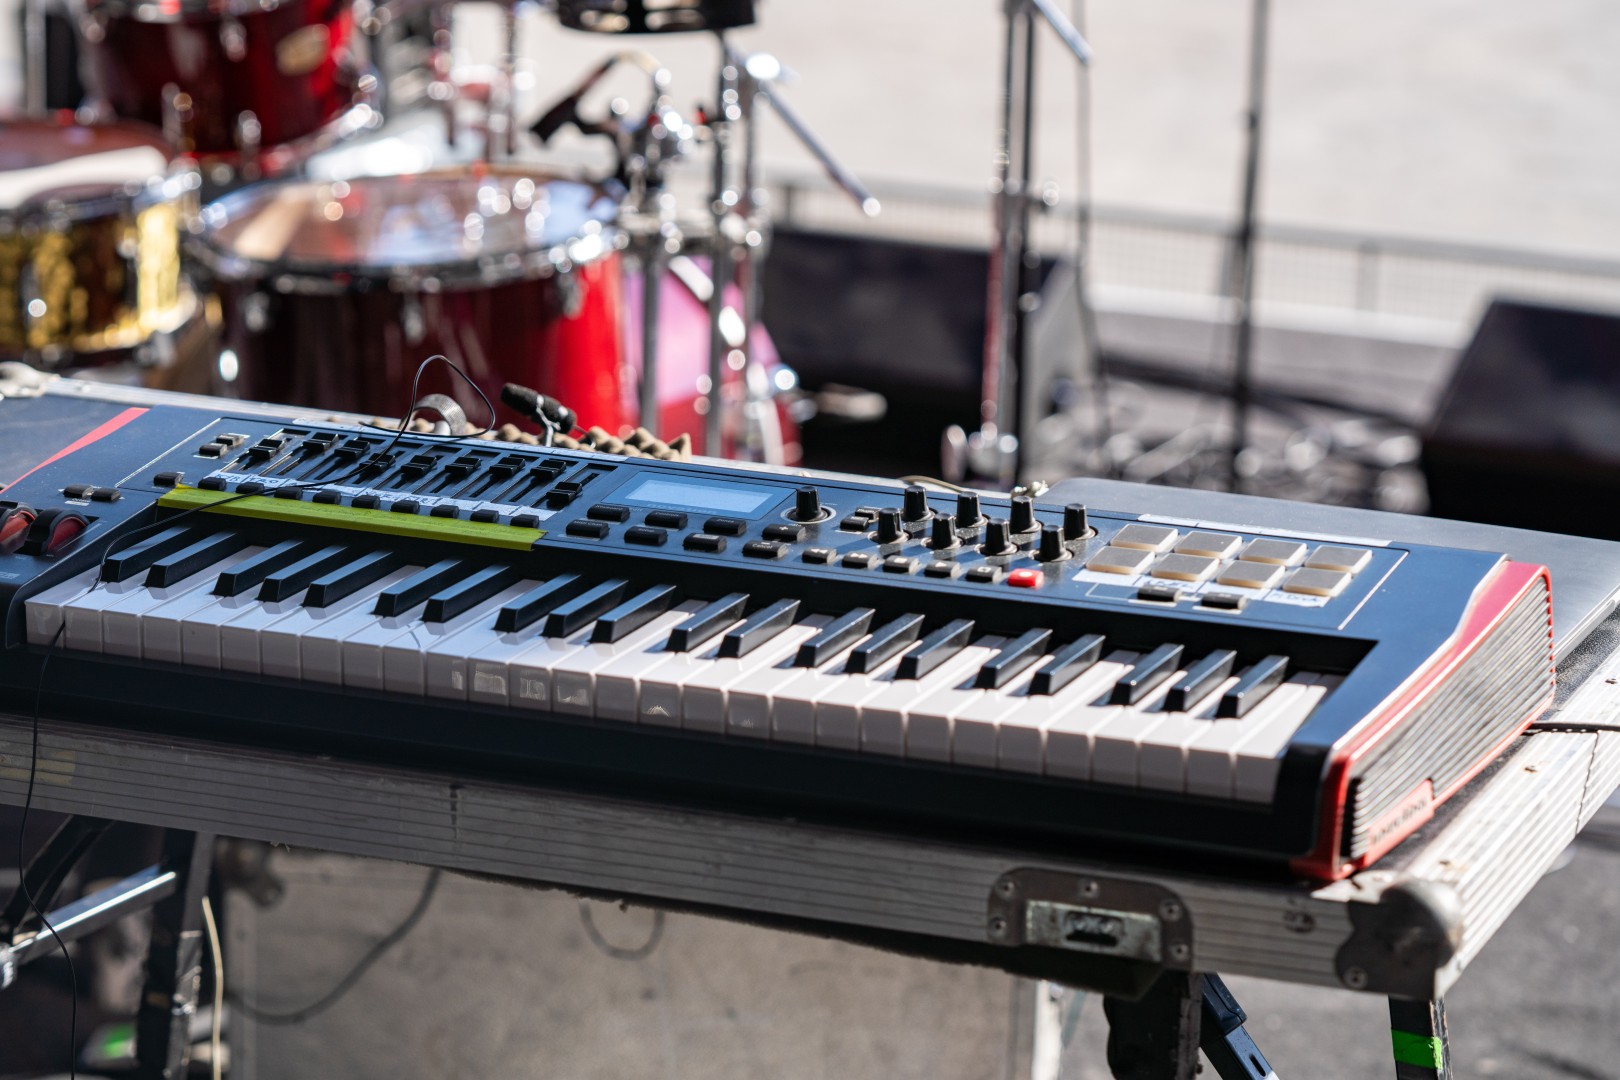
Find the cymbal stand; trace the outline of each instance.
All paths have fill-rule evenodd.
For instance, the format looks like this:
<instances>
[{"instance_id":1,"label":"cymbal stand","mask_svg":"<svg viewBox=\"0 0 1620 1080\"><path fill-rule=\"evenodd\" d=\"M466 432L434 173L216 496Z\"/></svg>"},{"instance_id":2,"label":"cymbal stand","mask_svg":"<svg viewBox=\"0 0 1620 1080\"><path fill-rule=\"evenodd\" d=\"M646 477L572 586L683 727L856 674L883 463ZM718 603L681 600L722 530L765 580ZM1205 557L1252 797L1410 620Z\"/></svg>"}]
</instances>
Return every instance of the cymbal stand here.
<instances>
[{"instance_id":1,"label":"cymbal stand","mask_svg":"<svg viewBox=\"0 0 1620 1080\"><path fill-rule=\"evenodd\" d=\"M960 477L971 475L1008 487L1016 478L1019 456L1015 407L1017 369L1013 359L1020 346L1020 301L1028 249L1028 230L1032 189L1036 22L1045 21L1081 65L1089 65L1094 55L1088 43L1052 0L1005 0L1006 32L1004 42L1002 109L995 160L994 240L990 252L980 428L969 436L956 429L947 433L946 442L952 450L946 471Z\"/></svg>"},{"instance_id":2,"label":"cymbal stand","mask_svg":"<svg viewBox=\"0 0 1620 1080\"><path fill-rule=\"evenodd\" d=\"M720 393L723 364L728 362L745 373L745 428L739 439L755 450L769 442L759 437L770 410L770 390L752 368L749 339L759 317L763 262L769 246L769 223L758 175L757 105L767 103L801 144L815 157L829 177L867 217L878 215L882 206L860 179L839 161L783 97L779 89L784 68L770 53L742 54L722 40L720 92L722 131L715 131L715 197L711 207L714 220L711 276L716 284L709 297L710 353L706 447L712 454L720 444ZM730 338L741 343L729 346L722 322L725 310L723 284L734 280L740 292L740 333L733 330ZM741 184L731 184L733 138L741 137ZM738 137L729 130L730 122L738 122Z\"/></svg>"}]
</instances>

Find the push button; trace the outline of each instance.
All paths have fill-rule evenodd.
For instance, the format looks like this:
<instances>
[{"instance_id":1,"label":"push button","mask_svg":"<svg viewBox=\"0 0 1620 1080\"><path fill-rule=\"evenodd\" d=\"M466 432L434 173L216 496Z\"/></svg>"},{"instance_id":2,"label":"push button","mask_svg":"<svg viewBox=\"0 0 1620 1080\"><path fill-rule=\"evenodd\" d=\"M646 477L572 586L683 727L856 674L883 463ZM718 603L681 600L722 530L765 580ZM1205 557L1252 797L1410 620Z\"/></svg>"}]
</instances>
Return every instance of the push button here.
<instances>
[{"instance_id":1,"label":"push button","mask_svg":"<svg viewBox=\"0 0 1620 1080\"><path fill-rule=\"evenodd\" d=\"M1164 584L1150 584L1142 586L1138 591L1136 599L1145 601L1174 604L1181 598L1181 591L1178 587Z\"/></svg>"},{"instance_id":2,"label":"push button","mask_svg":"<svg viewBox=\"0 0 1620 1080\"><path fill-rule=\"evenodd\" d=\"M885 559L883 563L883 571L890 573L911 574L917 567L917 558L899 555L894 555Z\"/></svg>"},{"instance_id":3,"label":"push button","mask_svg":"<svg viewBox=\"0 0 1620 1080\"><path fill-rule=\"evenodd\" d=\"M370 494L356 495L352 500L351 505L357 508L366 509L377 509L381 503L378 496ZM328 501L337 502L341 497L340 493L335 491L328 492L335 497L329 500L322 497L329 493L324 491L316 494L315 501L320 502Z\"/></svg>"},{"instance_id":4,"label":"push button","mask_svg":"<svg viewBox=\"0 0 1620 1080\"><path fill-rule=\"evenodd\" d=\"M787 552L787 546L779 542L763 540L757 540L745 544L743 548L743 554L749 557L771 559L779 559Z\"/></svg>"},{"instance_id":5,"label":"push button","mask_svg":"<svg viewBox=\"0 0 1620 1080\"><path fill-rule=\"evenodd\" d=\"M499 520L499 512L492 508L485 507L473 510L470 515L470 520L483 523L497 523Z\"/></svg>"},{"instance_id":6,"label":"push button","mask_svg":"<svg viewBox=\"0 0 1620 1080\"><path fill-rule=\"evenodd\" d=\"M1350 574L1342 571L1307 568L1296 571L1283 586L1284 591L1296 594L1334 597L1344 590L1350 579Z\"/></svg>"},{"instance_id":7,"label":"push button","mask_svg":"<svg viewBox=\"0 0 1620 1080\"><path fill-rule=\"evenodd\" d=\"M868 553L857 552L845 555L841 561L842 566L854 569L870 569L876 561L874 556Z\"/></svg>"},{"instance_id":8,"label":"push button","mask_svg":"<svg viewBox=\"0 0 1620 1080\"><path fill-rule=\"evenodd\" d=\"M156 474L153 478L154 485L161 488L172 488L178 485L184 478L184 473L177 471L169 471Z\"/></svg>"},{"instance_id":9,"label":"push button","mask_svg":"<svg viewBox=\"0 0 1620 1080\"><path fill-rule=\"evenodd\" d=\"M430 512L431 516L437 518L446 518L455 519L460 517L460 510L456 505L445 503L434 505Z\"/></svg>"},{"instance_id":10,"label":"push button","mask_svg":"<svg viewBox=\"0 0 1620 1080\"><path fill-rule=\"evenodd\" d=\"M72 484L64 487L63 492L64 496L69 499L80 500L88 500L93 486L88 484Z\"/></svg>"},{"instance_id":11,"label":"push button","mask_svg":"<svg viewBox=\"0 0 1620 1080\"><path fill-rule=\"evenodd\" d=\"M273 493L273 497L285 500L302 500L304 490L299 487L290 485L276 488Z\"/></svg>"},{"instance_id":12,"label":"push button","mask_svg":"<svg viewBox=\"0 0 1620 1080\"><path fill-rule=\"evenodd\" d=\"M978 583L994 583L1000 580L1001 572L999 568L991 565L980 565L968 569L964 576L968 581Z\"/></svg>"},{"instance_id":13,"label":"push button","mask_svg":"<svg viewBox=\"0 0 1620 1080\"><path fill-rule=\"evenodd\" d=\"M1086 564L1088 570L1129 576L1141 573L1153 560L1153 553L1149 551L1110 546L1104 548L1091 557Z\"/></svg>"},{"instance_id":14,"label":"push button","mask_svg":"<svg viewBox=\"0 0 1620 1080\"><path fill-rule=\"evenodd\" d=\"M629 543L645 546L662 546L667 542L668 532L664 529L646 526L634 526L627 529L624 534L624 539Z\"/></svg>"},{"instance_id":15,"label":"push button","mask_svg":"<svg viewBox=\"0 0 1620 1080\"><path fill-rule=\"evenodd\" d=\"M683 545L686 549L696 551L708 553L718 553L724 551L726 546L726 540L721 536L710 533L692 533L684 538Z\"/></svg>"},{"instance_id":16,"label":"push button","mask_svg":"<svg viewBox=\"0 0 1620 1080\"><path fill-rule=\"evenodd\" d=\"M531 514L521 514L515 516L512 520L511 524L517 528L537 529L540 524L540 519L537 515Z\"/></svg>"},{"instance_id":17,"label":"push button","mask_svg":"<svg viewBox=\"0 0 1620 1080\"><path fill-rule=\"evenodd\" d=\"M566 525L565 532L568 536L593 539L605 539L609 534L609 527L605 523L587 520L576 520Z\"/></svg>"},{"instance_id":18,"label":"push button","mask_svg":"<svg viewBox=\"0 0 1620 1080\"><path fill-rule=\"evenodd\" d=\"M217 458L222 457L227 447L219 442L209 442L199 446L196 452L198 456L213 458Z\"/></svg>"},{"instance_id":19,"label":"push button","mask_svg":"<svg viewBox=\"0 0 1620 1080\"><path fill-rule=\"evenodd\" d=\"M92 501L105 502L115 502L121 498L121 492L115 487L92 487L89 493L89 497Z\"/></svg>"},{"instance_id":20,"label":"push button","mask_svg":"<svg viewBox=\"0 0 1620 1080\"><path fill-rule=\"evenodd\" d=\"M762 532L765 539L796 544L804 538L805 530L802 526L791 524L773 524L765 527Z\"/></svg>"},{"instance_id":21,"label":"push button","mask_svg":"<svg viewBox=\"0 0 1620 1080\"><path fill-rule=\"evenodd\" d=\"M630 514L630 509L626 506L614 504L599 503L590 507L587 511L587 518L602 521L620 523L628 521Z\"/></svg>"},{"instance_id":22,"label":"push button","mask_svg":"<svg viewBox=\"0 0 1620 1080\"><path fill-rule=\"evenodd\" d=\"M663 528L681 529L686 526L688 519L687 515L681 512L665 510L654 510L647 513L644 519L647 525Z\"/></svg>"},{"instance_id":23,"label":"push button","mask_svg":"<svg viewBox=\"0 0 1620 1080\"><path fill-rule=\"evenodd\" d=\"M1143 550L1158 553L1168 550L1177 540L1179 533L1177 529L1139 524L1130 524L1121 529L1110 542L1113 547Z\"/></svg>"},{"instance_id":24,"label":"push button","mask_svg":"<svg viewBox=\"0 0 1620 1080\"><path fill-rule=\"evenodd\" d=\"M1151 575L1156 578L1192 582L1201 582L1211 575L1219 564L1217 559L1203 556L1179 554L1172 554L1164 557L1152 568Z\"/></svg>"},{"instance_id":25,"label":"push button","mask_svg":"<svg viewBox=\"0 0 1620 1080\"><path fill-rule=\"evenodd\" d=\"M1256 539L1248 544L1242 554L1243 560L1287 566L1297 565L1301 561L1307 546L1299 542L1268 539Z\"/></svg>"},{"instance_id":26,"label":"push button","mask_svg":"<svg viewBox=\"0 0 1620 1080\"><path fill-rule=\"evenodd\" d=\"M746 523L740 519L725 517L709 517L703 524L703 532L724 536L742 536L746 529Z\"/></svg>"},{"instance_id":27,"label":"push button","mask_svg":"<svg viewBox=\"0 0 1620 1080\"><path fill-rule=\"evenodd\" d=\"M1239 536L1199 531L1195 531L1190 533L1174 546L1175 552L1188 555L1204 556L1221 559L1231 556L1241 546L1242 540Z\"/></svg>"},{"instance_id":28,"label":"push button","mask_svg":"<svg viewBox=\"0 0 1620 1080\"><path fill-rule=\"evenodd\" d=\"M208 476L201 479L198 485L199 489L219 491L224 490L226 485L224 477L216 476Z\"/></svg>"},{"instance_id":29,"label":"push button","mask_svg":"<svg viewBox=\"0 0 1620 1080\"><path fill-rule=\"evenodd\" d=\"M1354 573L1365 567L1371 558L1371 552L1365 549L1360 549L1332 546L1323 546L1316 549L1305 561L1305 567L1335 570Z\"/></svg>"},{"instance_id":30,"label":"push button","mask_svg":"<svg viewBox=\"0 0 1620 1080\"><path fill-rule=\"evenodd\" d=\"M802 554L802 560L807 563L818 564L830 564L836 556L836 552L833 548L819 547L812 547L806 549Z\"/></svg>"},{"instance_id":31,"label":"push button","mask_svg":"<svg viewBox=\"0 0 1620 1080\"><path fill-rule=\"evenodd\" d=\"M1217 581L1221 584L1249 588L1262 589L1271 587L1284 572L1284 568L1277 564L1240 560L1227 567L1219 574Z\"/></svg>"},{"instance_id":32,"label":"push button","mask_svg":"<svg viewBox=\"0 0 1620 1080\"><path fill-rule=\"evenodd\" d=\"M937 560L929 563L923 568L923 574L928 578L948 579L956 577L959 567L954 563L946 561Z\"/></svg>"},{"instance_id":33,"label":"push button","mask_svg":"<svg viewBox=\"0 0 1620 1080\"><path fill-rule=\"evenodd\" d=\"M862 515L849 515L842 519L838 527L841 531L860 532L865 532L873 519L869 519Z\"/></svg>"},{"instance_id":34,"label":"push button","mask_svg":"<svg viewBox=\"0 0 1620 1080\"><path fill-rule=\"evenodd\" d=\"M1043 576L1040 571L1026 568L1012 571L1007 575L1007 584L1012 587L1027 588L1035 588L1041 584Z\"/></svg>"},{"instance_id":35,"label":"push button","mask_svg":"<svg viewBox=\"0 0 1620 1080\"><path fill-rule=\"evenodd\" d=\"M1240 594L1220 593L1211 592L1204 595L1201 599L1201 606L1209 609L1234 612L1240 612L1244 610L1248 599Z\"/></svg>"},{"instance_id":36,"label":"push button","mask_svg":"<svg viewBox=\"0 0 1620 1080\"><path fill-rule=\"evenodd\" d=\"M262 483L257 481L247 481L238 484L235 490L237 494L246 495L256 495L260 494L266 490L266 486Z\"/></svg>"}]
</instances>

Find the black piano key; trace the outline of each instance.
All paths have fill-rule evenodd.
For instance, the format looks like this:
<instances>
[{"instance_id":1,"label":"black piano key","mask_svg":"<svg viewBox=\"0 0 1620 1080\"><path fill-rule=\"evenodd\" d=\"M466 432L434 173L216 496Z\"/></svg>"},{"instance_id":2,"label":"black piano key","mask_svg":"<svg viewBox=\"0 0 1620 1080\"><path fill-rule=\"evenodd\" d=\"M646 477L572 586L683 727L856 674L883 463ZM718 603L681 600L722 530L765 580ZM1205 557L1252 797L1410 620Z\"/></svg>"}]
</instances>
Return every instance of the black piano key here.
<instances>
[{"instance_id":1,"label":"black piano key","mask_svg":"<svg viewBox=\"0 0 1620 1080\"><path fill-rule=\"evenodd\" d=\"M855 674L870 672L909 646L917 640L924 618L918 614L907 614L894 619L875 630L869 638L852 651L846 665L846 671Z\"/></svg>"},{"instance_id":2,"label":"black piano key","mask_svg":"<svg viewBox=\"0 0 1620 1080\"><path fill-rule=\"evenodd\" d=\"M471 563L455 559L444 559L419 571L404 580L389 587L379 594L373 613L383 617L396 616L414 607L450 584L473 573L475 568Z\"/></svg>"},{"instance_id":3,"label":"black piano key","mask_svg":"<svg viewBox=\"0 0 1620 1080\"><path fill-rule=\"evenodd\" d=\"M521 580L520 572L510 567L496 565L485 567L440 590L428 599L423 618L425 622L434 623L448 621Z\"/></svg>"},{"instance_id":4,"label":"black piano key","mask_svg":"<svg viewBox=\"0 0 1620 1080\"><path fill-rule=\"evenodd\" d=\"M952 621L923 637L916 647L902 657L896 672L896 679L919 679L928 674L967 645L975 624L972 620L959 619Z\"/></svg>"},{"instance_id":5,"label":"black piano key","mask_svg":"<svg viewBox=\"0 0 1620 1080\"><path fill-rule=\"evenodd\" d=\"M1037 662L1044 653L1053 633L1049 630L1037 628L1027 631L1001 648L998 653L982 666L975 679L975 687L983 689L999 689L1023 671Z\"/></svg>"},{"instance_id":6,"label":"black piano key","mask_svg":"<svg viewBox=\"0 0 1620 1080\"><path fill-rule=\"evenodd\" d=\"M1286 680L1288 669L1288 657L1280 655L1269 655L1244 671L1235 685L1223 695L1217 709L1217 718L1241 718Z\"/></svg>"},{"instance_id":7,"label":"black piano key","mask_svg":"<svg viewBox=\"0 0 1620 1080\"><path fill-rule=\"evenodd\" d=\"M559 605L584 589L587 583L576 574L561 574L546 581L504 606L497 617L495 629L500 632L518 632L551 612Z\"/></svg>"},{"instance_id":8,"label":"black piano key","mask_svg":"<svg viewBox=\"0 0 1620 1080\"><path fill-rule=\"evenodd\" d=\"M247 546L246 538L234 533L221 533L200 540L156 561L148 571L144 584L149 588L173 586Z\"/></svg>"},{"instance_id":9,"label":"black piano key","mask_svg":"<svg viewBox=\"0 0 1620 1080\"><path fill-rule=\"evenodd\" d=\"M101 580L107 582L120 582L148 568L158 560L208 535L205 529L175 526L161 531L107 557L102 563Z\"/></svg>"},{"instance_id":10,"label":"black piano key","mask_svg":"<svg viewBox=\"0 0 1620 1080\"><path fill-rule=\"evenodd\" d=\"M874 610L869 608L857 608L835 619L808 641L800 645L793 666L811 668L818 667L840 651L865 635L875 614Z\"/></svg>"},{"instance_id":11,"label":"black piano key","mask_svg":"<svg viewBox=\"0 0 1620 1080\"><path fill-rule=\"evenodd\" d=\"M662 585L648 588L600 617L592 633L592 643L605 644L614 643L668 610L675 601L679 589L672 585Z\"/></svg>"},{"instance_id":12,"label":"black piano key","mask_svg":"<svg viewBox=\"0 0 1620 1080\"><path fill-rule=\"evenodd\" d=\"M351 595L404 565L404 557L389 551L373 551L362 555L331 570L316 578L310 585L303 604L311 608L324 608Z\"/></svg>"},{"instance_id":13,"label":"black piano key","mask_svg":"<svg viewBox=\"0 0 1620 1080\"><path fill-rule=\"evenodd\" d=\"M577 632L619 603L628 585L626 581L619 579L611 579L592 587L555 607L546 618L542 636L562 638Z\"/></svg>"},{"instance_id":14,"label":"black piano key","mask_svg":"<svg viewBox=\"0 0 1620 1080\"><path fill-rule=\"evenodd\" d=\"M1181 645L1165 644L1157 647L1143 657L1115 684L1109 699L1112 705L1134 705L1173 674L1179 666L1184 651Z\"/></svg>"},{"instance_id":15,"label":"black piano key","mask_svg":"<svg viewBox=\"0 0 1620 1080\"><path fill-rule=\"evenodd\" d=\"M1211 652L1187 668L1183 678L1174 685L1167 694L1165 705L1167 711L1183 712L1198 702L1217 684L1229 676L1235 664L1236 654L1233 650L1218 649Z\"/></svg>"},{"instance_id":16,"label":"black piano key","mask_svg":"<svg viewBox=\"0 0 1620 1080\"><path fill-rule=\"evenodd\" d=\"M731 630L722 638L717 655L722 658L741 658L775 637L792 624L799 607L799 600L785 599L776 601L761 608L746 618L742 624Z\"/></svg>"},{"instance_id":17,"label":"black piano key","mask_svg":"<svg viewBox=\"0 0 1620 1080\"><path fill-rule=\"evenodd\" d=\"M1102 635L1085 635L1057 649L1050 660L1037 671L1031 680L1029 695L1052 695L1057 693L1094 665L1100 657L1104 641Z\"/></svg>"},{"instance_id":18,"label":"black piano key","mask_svg":"<svg viewBox=\"0 0 1620 1080\"><path fill-rule=\"evenodd\" d=\"M671 652L688 652L697 649L741 617L749 598L747 593L732 593L715 600L696 612L672 631L665 649Z\"/></svg>"},{"instance_id":19,"label":"black piano key","mask_svg":"<svg viewBox=\"0 0 1620 1080\"><path fill-rule=\"evenodd\" d=\"M323 547L277 571L266 576L257 595L259 600L266 602L275 602L287 599L307 587L320 576L354 558L355 552L338 544Z\"/></svg>"},{"instance_id":20,"label":"black piano key","mask_svg":"<svg viewBox=\"0 0 1620 1080\"><path fill-rule=\"evenodd\" d=\"M288 540L272 545L221 574L213 590L213 594L224 597L237 596L261 584L268 575L319 549L320 545L309 541Z\"/></svg>"}]
</instances>

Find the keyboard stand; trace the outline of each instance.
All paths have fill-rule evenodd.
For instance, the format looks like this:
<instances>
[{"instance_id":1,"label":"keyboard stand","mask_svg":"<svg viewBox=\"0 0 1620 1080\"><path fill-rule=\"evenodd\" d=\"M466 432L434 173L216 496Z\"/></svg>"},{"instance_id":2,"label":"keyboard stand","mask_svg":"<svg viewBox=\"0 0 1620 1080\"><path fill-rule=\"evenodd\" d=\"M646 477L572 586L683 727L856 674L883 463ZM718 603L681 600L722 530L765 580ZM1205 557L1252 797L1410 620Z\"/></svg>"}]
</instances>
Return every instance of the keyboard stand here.
<instances>
[{"instance_id":1,"label":"keyboard stand","mask_svg":"<svg viewBox=\"0 0 1620 1080\"><path fill-rule=\"evenodd\" d=\"M63 944L84 938L133 913L151 910L153 921L136 1024L135 1069L126 1075L135 1080L171 1080L184 1074L190 1048L190 1026L200 982L203 935L202 903L209 883L214 837L210 834L166 829L161 861L116 883L46 913L54 933L39 924L19 887L0 918L0 967L0 991L12 984L21 965L60 952ZM22 871L35 900L48 907L74 865L113 822L79 814L68 818Z\"/></svg>"},{"instance_id":2,"label":"keyboard stand","mask_svg":"<svg viewBox=\"0 0 1620 1080\"><path fill-rule=\"evenodd\" d=\"M1206 875L1065 855L815 824L556 790L418 767L410 768L50 717L39 722L34 808L499 876L615 899L812 933L946 961L975 963L1123 999L1141 997L1161 975L1212 972L1334 987L1417 1003L1417 1015L1398 1005L1392 1011L1403 1078L1447 1076L1440 1000L1620 781L1620 617L1613 617L1563 663L1559 702L1545 720L1376 867L1327 885ZM22 804L34 738L28 717L0 715L0 803ZM180 935L194 928L189 908L168 916Z\"/></svg>"}]
</instances>

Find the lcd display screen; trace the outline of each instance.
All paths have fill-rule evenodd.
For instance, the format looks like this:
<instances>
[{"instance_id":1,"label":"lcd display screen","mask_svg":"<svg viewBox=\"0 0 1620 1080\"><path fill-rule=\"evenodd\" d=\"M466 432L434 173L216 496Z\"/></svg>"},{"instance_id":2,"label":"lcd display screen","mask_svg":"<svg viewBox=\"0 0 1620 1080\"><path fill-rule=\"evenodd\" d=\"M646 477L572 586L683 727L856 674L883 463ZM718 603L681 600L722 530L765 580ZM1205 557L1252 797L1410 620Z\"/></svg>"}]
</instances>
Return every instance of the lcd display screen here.
<instances>
[{"instance_id":1,"label":"lcd display screen","mask_svg":"<svg viewBox=\"0 0 1620 1080\"><path fill-rule=\"evenodd\" d=\"M781 498L781 492L774 488L727 482L708 482L691 479L671 479L652 477L642 480L615 496L619 501L635 504L649 505L701 512L721 513L751 517L760 510Z\"/></svg>"}]
</instances>

